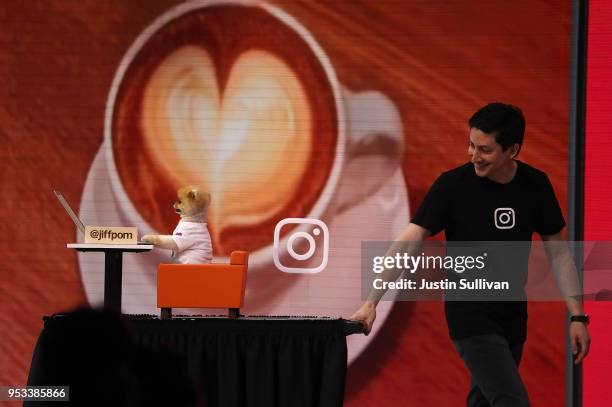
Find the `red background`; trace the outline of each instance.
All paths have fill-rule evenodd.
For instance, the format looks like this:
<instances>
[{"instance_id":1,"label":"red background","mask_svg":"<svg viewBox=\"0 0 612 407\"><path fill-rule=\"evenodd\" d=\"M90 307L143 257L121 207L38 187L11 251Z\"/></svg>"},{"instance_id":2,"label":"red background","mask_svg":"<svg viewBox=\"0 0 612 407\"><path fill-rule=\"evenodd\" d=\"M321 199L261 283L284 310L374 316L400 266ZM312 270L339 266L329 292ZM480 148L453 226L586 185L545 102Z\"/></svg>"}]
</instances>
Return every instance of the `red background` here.
<instances>
[{"instance_id":1,"label":"red background","mask_svg":"<svg viewBox=\"0 0 612 407\"><path fill-rule=\"evenodd\" d=\"M612 194L612 182L610 182L612 146L610 135L612 131L612 122L610 118L610 106L612 106L612 83L609 76L612 71L612 30L610 24L612 20L612 3L605 0L590 0L589 5L587 60L587 80L585 156L585 212L584 239L588 241L612 241L612 217L610 201ZM610 366L612 366L612 351L610 347L612 340L612 307L609 302L591 302L586 305L586 310L592 317L590 331L593 341L589 357L583 365L583 401L585 407L610 405Z\"/></svg>"},{"instance_id":2,"label":"red background","mask_svg":"<svg viewBox=\"0 0 612 407\"><path fill-rule=\"evenodd\" d=\"M526 140L520 159L548 172L566 214L568 109L570 38L570 2L490 0L440 3L419 1L335 2L290 1L276 3L310 30L329 55L342 83L352 90L378 89L388 95L401 111L407 145L404 168L413 211L438 173L466 161L467 155L467 119L479 106L498 99L522 107L528 122ZM71 203L79 202L85 177L102 139L104 107L115 69L131 42L154 18L176 3L172 1L72 1L1 2L0 9L0 134L4 198L0 203L2 222L0 280L0 385L24 385L34 345L42 325L41 317L85 302L75 254L64 247L73 238L75 229L50 192L60 188ZM398 304L367 352L350 367L345 404L350 406L411 405L462 406L468 383L467 374L448 339L441 304ZM564 403L564 306L558 303L535 303L530 305L529 336L521 369L534 406L558 406Z\"/></svg>"}]
</instances>

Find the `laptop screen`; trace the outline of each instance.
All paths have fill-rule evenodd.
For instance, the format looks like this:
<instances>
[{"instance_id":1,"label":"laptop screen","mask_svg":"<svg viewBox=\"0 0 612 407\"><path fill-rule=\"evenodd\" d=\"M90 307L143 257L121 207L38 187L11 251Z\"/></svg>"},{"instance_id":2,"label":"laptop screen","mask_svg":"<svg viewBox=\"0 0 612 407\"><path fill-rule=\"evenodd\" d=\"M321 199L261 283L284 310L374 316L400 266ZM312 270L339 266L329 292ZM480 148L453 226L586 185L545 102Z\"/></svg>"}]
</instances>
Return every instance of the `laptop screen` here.
<instances>
[{"instance_id":1,"label":"laptop screen","mask_svg":"<svg viewBox=\"0 0 612 407\"><path fill-rule=\"evenodd\" d=\"M77 227L82 233L85 233L85 226L72 209L66 200L61 192L55 190L53 191L57 198Z\"/></svg>"}]
</instances>

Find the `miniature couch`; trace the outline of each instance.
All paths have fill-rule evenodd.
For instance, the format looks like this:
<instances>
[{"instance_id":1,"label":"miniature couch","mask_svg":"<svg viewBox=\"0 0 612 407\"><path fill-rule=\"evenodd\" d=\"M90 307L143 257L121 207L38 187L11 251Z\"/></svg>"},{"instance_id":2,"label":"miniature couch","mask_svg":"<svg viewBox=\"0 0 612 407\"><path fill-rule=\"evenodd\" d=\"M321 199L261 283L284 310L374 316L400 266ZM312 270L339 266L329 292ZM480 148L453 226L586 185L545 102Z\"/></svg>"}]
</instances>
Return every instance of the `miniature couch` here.
<instances>
[{"instance_id":1,"label":"miniature couch","mask_svg":"<svg viewBox=\"0 0 612 407\"><path fill-rule=\"evenodd\" d=\"M229 316L233 318L239 317L241 308L243 304L248 266L248 251L233 251L230 255L230 264L159 264L157 276L157 307L161 309L161 319L167 319L172 317L172 308L229 308Z\"/></svg>"}]
</instances>

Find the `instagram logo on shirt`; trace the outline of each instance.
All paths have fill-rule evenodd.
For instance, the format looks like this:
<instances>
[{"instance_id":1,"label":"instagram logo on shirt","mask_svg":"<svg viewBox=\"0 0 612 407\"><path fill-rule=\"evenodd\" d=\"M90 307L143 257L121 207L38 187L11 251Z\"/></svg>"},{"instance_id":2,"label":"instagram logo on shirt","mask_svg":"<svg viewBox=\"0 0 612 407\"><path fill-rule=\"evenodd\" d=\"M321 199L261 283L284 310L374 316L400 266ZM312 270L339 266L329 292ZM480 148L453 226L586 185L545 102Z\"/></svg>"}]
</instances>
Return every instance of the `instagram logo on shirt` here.
<instances>
[{"instance_id":1,"label":"instagram logo on shirt","mask_svg":"<svg viewBox=\"0 0 612 407\"><path fill-rule=\"evenodd\" d=\"M502 230L507 229L512 229L515 225L515 212L513 208L509 208L497 208L494 213L494 217L496 229L497 228Z\"/></svg>"}]
</instances>

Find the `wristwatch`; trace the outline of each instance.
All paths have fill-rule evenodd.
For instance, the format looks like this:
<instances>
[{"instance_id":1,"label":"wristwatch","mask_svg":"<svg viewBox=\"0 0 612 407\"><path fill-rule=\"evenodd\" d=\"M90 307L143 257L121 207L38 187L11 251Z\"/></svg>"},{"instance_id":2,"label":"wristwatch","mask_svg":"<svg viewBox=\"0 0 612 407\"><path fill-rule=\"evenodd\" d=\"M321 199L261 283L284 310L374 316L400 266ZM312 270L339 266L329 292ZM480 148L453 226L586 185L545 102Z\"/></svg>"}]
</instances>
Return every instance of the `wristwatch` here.
<instances>
[{"instance_id":1,"label":"wristwatch","mask_svg":"<svg viewBox=\"0 0 612 407\"><path fill-rule=\"evenodd\" d=\"M589 315L587 314L583 315L574 315L570 316L570 322L581 322L585 324L586 325L588 325L590 321Z\"/></svg>"}]
</instances>

